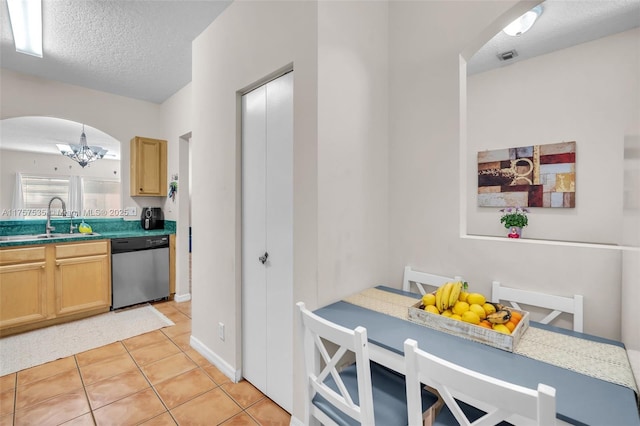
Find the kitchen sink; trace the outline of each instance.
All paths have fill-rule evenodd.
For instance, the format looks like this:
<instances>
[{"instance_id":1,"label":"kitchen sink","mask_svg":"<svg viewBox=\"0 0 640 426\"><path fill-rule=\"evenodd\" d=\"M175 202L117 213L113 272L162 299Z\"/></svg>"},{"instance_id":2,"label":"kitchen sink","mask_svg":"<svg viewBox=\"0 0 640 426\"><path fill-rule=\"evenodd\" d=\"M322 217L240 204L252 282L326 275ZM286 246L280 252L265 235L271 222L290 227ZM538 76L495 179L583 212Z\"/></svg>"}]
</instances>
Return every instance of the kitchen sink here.
<instances>
[{"instance_id":1,"label":"kitchen sink","mask_svg":"<svg viewBox=\"0 0 640 426\"><path fill-rule=\"evenodd\" d=\"M75 238L79 238L93 236L98 236L101 234L95 233L87 233L89 234L75 233L71 234L67 233L54 233L48 234L36 234L16 235L0 236L0 242L13 241L45 240L54 239Z\"/></svg>"}]
</instances>

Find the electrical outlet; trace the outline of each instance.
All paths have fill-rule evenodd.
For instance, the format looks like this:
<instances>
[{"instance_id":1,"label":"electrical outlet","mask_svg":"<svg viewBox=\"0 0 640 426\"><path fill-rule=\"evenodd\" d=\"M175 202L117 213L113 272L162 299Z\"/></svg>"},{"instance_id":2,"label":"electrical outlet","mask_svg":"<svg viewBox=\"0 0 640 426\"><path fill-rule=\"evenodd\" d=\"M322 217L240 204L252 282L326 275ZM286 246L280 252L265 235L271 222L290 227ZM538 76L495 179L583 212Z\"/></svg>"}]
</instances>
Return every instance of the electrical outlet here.
<instances>
[{"instance_id":1,"label":"electrical outlet","mask_svg":"<svg viewBox=\"0 0 640 426\"><path fill-rule=\"evenodd\" d=\"M137 216L137 211L136 207L127 207L124 212L125 214L125 216Z\"/></svg>"},{"instance_id":2,"label":"electrical outlet","mask_svg":"<svg viewBox=\"0 0 640 426\"><path fill-rule=\"evenodd\" d=\"M225 340L224 329L225 327L223 323L221 322L219 322L219 336L220 340L224 341Z\"/></svg>"}]
</instances>

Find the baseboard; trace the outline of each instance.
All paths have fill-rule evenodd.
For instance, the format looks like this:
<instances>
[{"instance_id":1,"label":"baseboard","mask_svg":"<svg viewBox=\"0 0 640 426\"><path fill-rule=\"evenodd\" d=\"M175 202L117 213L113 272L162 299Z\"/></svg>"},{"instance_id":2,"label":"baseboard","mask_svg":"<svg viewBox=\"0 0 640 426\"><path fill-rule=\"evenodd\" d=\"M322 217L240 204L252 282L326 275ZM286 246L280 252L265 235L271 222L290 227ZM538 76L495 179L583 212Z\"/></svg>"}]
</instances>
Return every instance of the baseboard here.
<instances>
[{"instance_id":1,"label":"baseboard","mask_svg":"<svg viewBox=\"0 0 640 426\"><path fill-rule=\"evenodd\" d=\"M185 293L187 294L179 295L175 294L174 297L174 301L178 303L185 302L191 300L191 294L189 293Z\"/></svg>"},{"instance_id":2,"label":"baseboard","mask_svg":"<svg viewBox=\"0 0 640 426\"><path fill-rule=\"evenodd\" d=\"M199 353L215 366L224 374L235 383L237 383L242 379L241 370L236 370L229 364L206 346L202 342L192 335L190 336L190 345Z\"/></svg>"}]
</instances>

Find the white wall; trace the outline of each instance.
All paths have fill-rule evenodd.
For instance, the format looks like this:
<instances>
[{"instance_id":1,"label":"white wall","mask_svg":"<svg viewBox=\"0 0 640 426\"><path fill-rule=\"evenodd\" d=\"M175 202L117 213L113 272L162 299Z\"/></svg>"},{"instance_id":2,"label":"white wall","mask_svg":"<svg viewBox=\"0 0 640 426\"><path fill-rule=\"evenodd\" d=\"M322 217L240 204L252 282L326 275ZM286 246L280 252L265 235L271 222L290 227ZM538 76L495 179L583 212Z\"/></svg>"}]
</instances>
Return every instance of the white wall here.
<instances>
[{"instance_id":1,"label":"white wall","mask_svg":"<svg viewBox=\"0 0 640 426\"><path fill-rule=\"evenodd\" d=\"M294 300L304 300L316 307L317 241L317 89L317 4L310 2L233 2L193 43L193 99L192 170L192 226L194 234L192 258L192 342L201 353L213 360L226 374L237 378L241 367L241 258L240 254L241 210L240 94L281 70L294 68ZM226 336L224 342L218 338L217 325L220 321L225 324ZM300 403L300 392L294 392L294 398ZM301 369L298 359L296 371Z\"/></svg>"},{"instance_id":2,"label":"white wall","mask_svg":"<svg viewBox=\"0 0 640 426\"><path fill-rule=\"evenodd\" d=\"M163 125L163 133L168 141L168 153L167 178L170 183L173 175L178 174L178 192L175 200L165 197L162 208L165 213L165 219L176 221L176 292L175 297L178 302L190 299L189 278L189 213L190 209L189 190L189 144L188 139L192 129L192 99L191 82L161 104L161 118Z\"/></svg>"},{"instance_id":3,"label":"white wall","mask_svg":"<svg viewBox=\"0 0 640 426\"><path fill-rule=\"evenodd\" d=\"M318 258L318 304L323 306L374 284L387 282L388 224L388 97L388 4L384 2L342 2L318 2Z\"/></svg>"},{"instance_id":4,"label":"white wall","mask_svg":"<svg viewBox=\"0 0 640 426\"><path fill-rule=\"evenodd\" d=\"M622 257L620 251L588 247L538 244L510 241L504 237L486 241L461 237L460 214L464 214L465 203L476 203L472 195L461 199L460 190L468 157L467 146L459 143L466 133L466 123L461 128L461 106L465 106L466 92L460 92L460 69L459 54L478 42L478 34L483 34L486 42L492 34L485 29L492 25L494 35L501 27L496 20L508 21L504 15L515 2L437 2L392 2L390 8L390 59L391 67L390 90L390 234L389 266L394 282L400 283L403 265L409 264L418 269L446 275L460 275L469 281L473 289L489 294L491 280L499 280L507 284L546 292L567 294L582 293L585 297L585 332L616 339L621 338L621 293ZM540 136L537 140L557 141L558 134L548 138ZM606 305L606 316L592 314L601 310ZM495 126L506 124L497 116ZM597 176L597 169L582 173ZM619 134L623 134L626 128L619 128ZM580 156L578 162L589 160ZM511 13L511 20L519 14Z\"/></svg>"},{"instance_id":5,"label":"white wall","mask_svg":"<svg viewBox=\"0 0 640 426\"><path fill-rule=\"evenodd\" d=\"M638 201L640 187L637 159L629 158L637 150L640 136L640 29L634 29L473 76L468 79L468 137L466 171L475 171L477 151L576 140L576 207L572 209L531 209L530 224L524 231L525 238L572 241L629 246L637 249L640 245L640 208ZM629 248L628 253L611 253L611 257L620 257L620 273L615 282L610 275L599 282L587 279L583 282L559 286L555 292L563 294L582 293L587 297L587 307L594 309L613 292L620 292L621 336L629 348L640 348L640 332L637 327L635 300L640 299L640 284L637 279L640 268L640 252ZM476 199L477 175L469 172L466 183L468 234L502 236L504 232L495 209L478 207ZM516 285L540 288L541 284L530 280ZM537 269L541 267L524 260L529 268ZM598 272L605 270L601 263L596 263ZM587 315L588 320L593 321L593 315Z\"/></svg>"},{"instance_id":6,"label":"white wall","mask_svg":"<svg viewBox=\"0 0 640 426\"><path fill-rule=\"evenodd\" d=\"M640 29L635 29L472 76L468 80L468 135L467 168L468 234L502 236L506 233L499 219L498 208L477 207L477 152L487 150L570 141L576 141L576 207L568 209L558 208L533 208L529 217L530 223L524 230L524 237L595 243L640 245L639 227L621 227L623 212L623 164L625 139L640 136L640 98L638 88L640 77ZM640 193L640 188L626 188L630 192ZM636 242L628 240L633 233Z\"/></svg>"},{"instance_id":7,"label":"white wall","mask_svg":"<svg viewBox=\"0 0 640 426\"><path fill-rule=\"evenodd\" d=\"M56 176L66 177L70 176L93 177L98 177L111 180L120 180L120 161L104 159L94 163L90 167L82 168L76 163L61 155L6 150L2 149L0 153L0 210L11 208L15 182L15 177L17 172L55 177ZM2 215L0 220L7 220L11 217Z\"/></svg>"},{"instance_id":8,"label":"white wall","mask_svg":"<svg viewBox=\"0 0 640 426\"><path fill-rule=\"evenodd\" d=\"M387 229L387 172L388 92L387 30L388 4L383 2L234 2L194 43L193 91L194 101L192 221L198 237L193 244L193 337L212 358L233 374L241 365L241 304L240 211L240 147L238 92L254 85L276 70L294 64L294 300L304 300L311 309L386 279ZM301 418L301 392L296 381L294 412ZM218 340L215 324L225 322L227 336L224 342ZM302 361L298 356L295 361L297 373Z\"/></svg>"},{"instance_id":9,"label":"white wall","mask_svg":"<svg viewBox=\"0 0 640 426\"><path fill-rule=\"evenodd\" d=\"M0 68L0 119L28 116L47 116L76 121L101 130L121 142L121 180L123 187L123 207L134 206L160 206L163 200L158 197L129 197L129 141L135 136L144 136L154 138L165 139L160 116L160 105L48 80L37 78Z\"/></svg>"}]
</instances>

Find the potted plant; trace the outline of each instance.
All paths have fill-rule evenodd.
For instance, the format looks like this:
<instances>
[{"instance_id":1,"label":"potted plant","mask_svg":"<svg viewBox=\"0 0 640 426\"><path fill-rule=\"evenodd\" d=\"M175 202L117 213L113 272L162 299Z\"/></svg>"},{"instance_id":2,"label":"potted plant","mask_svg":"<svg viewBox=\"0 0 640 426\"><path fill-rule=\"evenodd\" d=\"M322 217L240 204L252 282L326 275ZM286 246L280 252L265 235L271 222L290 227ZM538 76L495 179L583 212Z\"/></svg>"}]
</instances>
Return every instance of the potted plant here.
<instances>
[{"instance_id":1,"label":"potted plant","mask_svg":"<svg viewBox=\"0 0 640 426\"><path fill-rule=\"evenodd\" d=\"M521 238L522 228L528 225L528 218L526 214L529 212L527 209L519 207L507 207L500 210L502 214L500 221L508 231L508 238Z\"/></svg>"}]
</instances>

